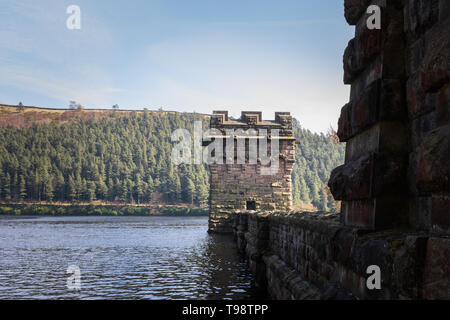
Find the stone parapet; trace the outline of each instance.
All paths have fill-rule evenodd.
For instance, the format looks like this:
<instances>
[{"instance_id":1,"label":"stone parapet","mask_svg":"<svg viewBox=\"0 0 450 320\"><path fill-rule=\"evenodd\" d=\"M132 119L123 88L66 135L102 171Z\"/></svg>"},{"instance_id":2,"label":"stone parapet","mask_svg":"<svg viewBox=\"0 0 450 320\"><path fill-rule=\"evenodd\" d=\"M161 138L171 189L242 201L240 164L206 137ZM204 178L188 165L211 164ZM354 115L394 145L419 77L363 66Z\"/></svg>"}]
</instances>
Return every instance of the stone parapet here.
<instances>
[{"instance_id":1,"label":"stone parapet","mask_svg":"<svg viewBox=\"0 0 450 320\"><path fill-rule=\"evenodd\" d=\"M402 229L392 229L379 232L369 232L354 228L342 226L338 214L332 214L269 212L238 212L231 216L234 233L241 251L245 253L249 260L250 268L256 276L258 287L266 289L270 296L275 299L440 299L449 299L450 275L450 262L447 258L450 248L450 239L445 237L430 237L428 233ZM367 285L367 280L370 275L367 271L368 267L375 265L380 268L381 289L370 290Z\"/></svg>"}]
</instances>

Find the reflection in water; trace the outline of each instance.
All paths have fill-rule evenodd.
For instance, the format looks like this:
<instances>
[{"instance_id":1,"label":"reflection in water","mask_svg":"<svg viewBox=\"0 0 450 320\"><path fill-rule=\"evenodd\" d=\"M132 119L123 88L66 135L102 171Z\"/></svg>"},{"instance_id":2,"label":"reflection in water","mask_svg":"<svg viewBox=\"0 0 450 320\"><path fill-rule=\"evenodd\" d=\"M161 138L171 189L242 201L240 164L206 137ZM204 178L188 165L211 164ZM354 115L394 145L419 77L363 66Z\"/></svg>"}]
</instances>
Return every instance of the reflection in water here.
<instances>
[{"instance_id":1,"label":"reflection in water","mask_svg":"<svg viewBox=\"0 0 450 320\"><path fill-rule=\"evenodd\" d=\"M70 217L21 219L1 217L0 222L0 299L205 299L251 299L258 297L252 286L253 279L247 268L247 261L237 253L236 247L230 236L207 235L207 217L178 218L170 217ZM81 270L81 290L77 292L68 290L66 284L68 275L66 271L69 265L78 265Z\"/></svg>"}]
</instances>

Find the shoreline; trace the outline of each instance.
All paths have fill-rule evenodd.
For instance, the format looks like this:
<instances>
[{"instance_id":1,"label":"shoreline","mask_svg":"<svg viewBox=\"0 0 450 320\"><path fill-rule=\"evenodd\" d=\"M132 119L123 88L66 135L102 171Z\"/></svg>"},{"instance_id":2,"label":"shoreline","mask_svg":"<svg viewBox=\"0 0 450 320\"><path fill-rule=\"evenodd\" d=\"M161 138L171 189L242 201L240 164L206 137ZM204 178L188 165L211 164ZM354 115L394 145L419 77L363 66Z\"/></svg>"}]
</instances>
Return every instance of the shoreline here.
<instances>
[{"instance_id":1,"label":"shoreline","mask_svg":"<svg viewBox=\"0 0 450 320\"><path fill-rule=\"evenodd\" d=\"M146 206L142 205L120 204L33 204L20 204L14 203L12 204L0 203L0 216L47 216L51 217L58 216L179 216L183 217L198 216L209 216L209 208L201 207L180 206L170 205L150 205Z\"/></svg>"}]
</instances>

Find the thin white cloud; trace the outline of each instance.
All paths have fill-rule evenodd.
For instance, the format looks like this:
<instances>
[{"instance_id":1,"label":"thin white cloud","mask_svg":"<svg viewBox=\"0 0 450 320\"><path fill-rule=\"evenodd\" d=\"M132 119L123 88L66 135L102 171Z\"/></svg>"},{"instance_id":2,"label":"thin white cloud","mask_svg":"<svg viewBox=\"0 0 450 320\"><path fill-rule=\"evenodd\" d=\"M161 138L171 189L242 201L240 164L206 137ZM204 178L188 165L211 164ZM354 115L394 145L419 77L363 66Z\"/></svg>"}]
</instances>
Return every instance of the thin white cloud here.
<instances>
[{"instance_id":1,"label":"thin white cloud","mask_svg":"<svg viewBox=\"0 0 450 320\"><path fill-rule=\"evenodd\" d=\"M66 2L53 0L43 5L35 1L6 1L4 7L0 11L0 67L1 73L0 84L60 100L64 107L66 101L75 100L89 106L110 106L114 95L122 91L114 86L108 70L103 70L100 66L99 61L92 61L94 57L100 57L104 54L115 49L117 45L113 36L105 26L88 11L83 11L82 29L74 31L66 29L65 21L68 16L65 10L67 6Z\"/></svg>"},{"instance_id":2,"label":"thin white cloud","mask_svg":"<svg viewBox=\"0 0 450 320\"><path fill-rule=\"evenodd\" d=\"M104 82L91 79L87 82L80 81L67 78L62 81L60 76L51 73L44 69L34 68L27 67L27 68L12 66L1 65L2 73L2 77L0 77L0 85L7 86L14 86L40 94L44 94L49 97L55 99L68 103L69 100L74 100L84 105L94 107L108 107L112 105L113 101L113 95L122 92L123 89L101 86ZM68 105L65 104L58 107L64 107ZM100 85L95 85L96 82Z\"/></svg>"}]
</instances>

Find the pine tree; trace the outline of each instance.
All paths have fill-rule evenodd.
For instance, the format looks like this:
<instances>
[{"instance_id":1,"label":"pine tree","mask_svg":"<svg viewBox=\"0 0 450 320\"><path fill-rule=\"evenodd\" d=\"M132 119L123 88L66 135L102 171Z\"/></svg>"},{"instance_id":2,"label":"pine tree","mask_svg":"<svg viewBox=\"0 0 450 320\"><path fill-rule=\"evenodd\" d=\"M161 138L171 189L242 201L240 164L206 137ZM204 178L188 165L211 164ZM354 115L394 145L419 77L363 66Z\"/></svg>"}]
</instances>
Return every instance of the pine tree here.
<instances>
[{"instance_id":1,"label":"pine tree","mask_svg":"<svg viewBox=\"0 0 450 320\"><path fill-rule=\"evenodd\" d=\"M309 194L309 191L306 184L306 183L302 176L301 178L298 178L299 184L299 192L301 201L305 203L310 203L311 201Z\"/></svg>"},{"instance_id":2,"label":"pine tree","mask_svg":"<svg viewBox=\"0 0 450 320\"><path fill-rule=\"evenodd\" d=\"M137 174L136 177L135 192L135 193L137 200L138 204L141 202L143 194L144 194L143 187L143 182L140 174Z\"/></svg>"},{"instance_id":3,"label":"pine tree","mask_svg":"<svg viewBox=\"0 0 450 320\"><path fill-rule=\"evenodd\" d=\"M183 187L183 199L186 203L193 204L194 200L195 189L195 185L194 184L190 178L186 178L188 179L185 179L185 184Z\"/></svg>"},{"instance_id":4,"label":"pine tree","mask_svg":"<svg viewBox=\"0 0 450 320\"><path fill-rule=\"evenodd\" d=\"M11 199L11 188L10 181L11 181L9 172L7 172L5 176L3 184L4 198L6 201L10 201Z\"/></svg>"},{"instance_id":5,"label":"pine tree","mask_svg":"<svg viewBox=\"0 0 450 320\"><path fill-rule=\"evenodd\" d=\"M87 199L90 203L91 202L95 200L96 200L96 183L93 181L88 181L87 184Z\"/></svg>"},{"instance_id":6,"label":"pine tree","mask_svg":"<svg viewBox=\"0 0 450 320\"><path fill-rule=\"evenodd\" d=\"M43 195L47 201L52 201L54 196L53 191L54 190L53 183L51 178L52 177L47 174L45 174L43 180Z\"/></svg>"},{"instance_id":7,"label":"pine tree","mask_svg":"<svg viewBox=\"0 0 450 320\"><path fill-rule=\"evenodd\" d=\"M121 186L121 188L119 198L122 202L127 202L128 200L128 187L129 183L127 178L126 180L124 180Z\"/></svg>"},{"instance_id":8,"label":"pine tree","mask_svg":"<svg viewBox=\"0 0 450 320\"><path fill-rule=\"evenodd\" d=\"M12 181L11 190L11 198L15 199L19 198L19 182L17 170L14 174L13 183Z\"/></svg>"},{"instance_id":9,"label":"pine tree","mask_svg":"<svg viewBox=\"0 0 450 320\"><path fill-rule=\"evenodd\" d=\"M99 199L103 199L104 200L108 198L108 193L109 191L107 186L105 182L103 176L98 182L96 186L96 194L97 194Z\"/></svg>"},{"instance_id":10,"label":"pine tree","mask_svg":"<svg viewBox=\"0 0 450 320\"><path fill-rule=\"evenodd\" d=\"M27 196L27 192L25 180L23 175L21 175L20 178L19 193L20 191L20 200L23 201Z\"/></svg>"},{"instance_id":11,"label":"pine tree","mask_svg":"<svg viewBox=\"0 0 450 320\"><path fill-rule=\"evenodd\" d=\"M75 179L74 178L71 174L69 177L69 182L68 180L69 186L68 185L69 193L69 197L71 201L77 201L78 199L78 190Z\"/></svg>"},{"instance_id":12,"label":"pine tree","mask_svg":"<svg viewBox=\"0 0 450 320\"><path fill-rule=\"evenodd\" d=\"M328 204L328 196L325 190L325 187L322 187L320 190L320 199L321 205L320 209L324 211L329 211Z\"/></svg>"},{"instance_id":13,"label":"pine tree","mask_svg":"<svg viewBox=\"0 0 450 320\"><path fill-rule=\"evenodd\" d=\"M64 200L65 196L65 180L63 174L58 169L56 176L56 189L55 187L56 195L57 199L62 200Z\"/></svg>"}]
</instances>

